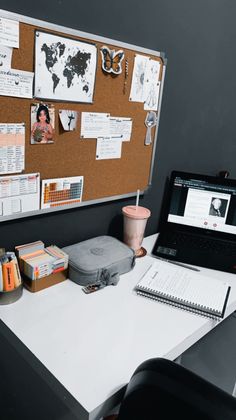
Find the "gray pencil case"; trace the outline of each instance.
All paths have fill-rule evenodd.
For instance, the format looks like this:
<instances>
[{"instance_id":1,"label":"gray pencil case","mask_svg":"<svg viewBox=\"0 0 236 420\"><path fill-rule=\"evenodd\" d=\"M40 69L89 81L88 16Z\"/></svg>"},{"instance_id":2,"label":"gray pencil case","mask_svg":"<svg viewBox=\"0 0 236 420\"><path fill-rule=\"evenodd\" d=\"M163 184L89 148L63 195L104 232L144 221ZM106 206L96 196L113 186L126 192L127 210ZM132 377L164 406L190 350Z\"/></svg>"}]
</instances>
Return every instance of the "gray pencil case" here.
<instances>
[{"instance_id":1,"label":"gray pencil case","mask_svg":"<svg viewBox=\"0 0 236 420\"><path fill-rule=\"evenodd\" d=\"M129 271L135 266L135 254L133 250L115 238L108 236L101 236L69 246L65 247L62 250L69 255L69 278L80 285L85 286L96 284L100 287L103 287L107 285L116 285L119 280L119 275Z\"/></svg>"}]
</instances>

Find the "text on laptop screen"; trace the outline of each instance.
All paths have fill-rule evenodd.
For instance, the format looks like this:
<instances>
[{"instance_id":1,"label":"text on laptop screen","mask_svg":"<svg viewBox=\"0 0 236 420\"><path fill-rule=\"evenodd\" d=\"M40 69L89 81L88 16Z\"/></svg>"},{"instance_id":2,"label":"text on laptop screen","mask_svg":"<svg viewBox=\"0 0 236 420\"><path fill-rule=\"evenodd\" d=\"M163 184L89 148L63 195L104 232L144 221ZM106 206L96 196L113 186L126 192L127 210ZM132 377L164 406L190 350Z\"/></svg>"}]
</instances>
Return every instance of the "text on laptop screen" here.
<instances>
[{"instance_id":1,"label":"text on laptop screen","mask_svg":"<svg viewBox=\"0 0 236 420\"><path fill-rule=\"evenodd\" d=\"M210 183L204 180L192 179L184 179L178 176L174 180L173 189L168 217L168 222L176 223L186 225L214 230L229 233L236 234L236 187Z\"/></svg>"}]
</instances>

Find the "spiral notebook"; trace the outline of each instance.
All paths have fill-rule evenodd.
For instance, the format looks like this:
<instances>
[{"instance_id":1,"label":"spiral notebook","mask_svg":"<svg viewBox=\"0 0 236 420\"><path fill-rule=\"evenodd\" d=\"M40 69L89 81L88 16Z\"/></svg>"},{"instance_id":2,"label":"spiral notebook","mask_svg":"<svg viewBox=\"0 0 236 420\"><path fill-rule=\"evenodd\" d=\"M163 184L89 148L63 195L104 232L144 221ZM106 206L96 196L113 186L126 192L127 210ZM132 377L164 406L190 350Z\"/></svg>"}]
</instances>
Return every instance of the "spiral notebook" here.
<instances>
[{"instance_id":1,"label":"spiral notebook","mask_svg":"<svg viewBox=\"0 0 236 420\"><path fill-rule=\"evenodd\" d=\"M223 318L225 311L230 291L230 287L226 282L207 276L201 274L192 270L159 260L151 265L139 282L135 288L137 294L175 306L188 311L212 318Z\"/></svg>"}]
</instances>

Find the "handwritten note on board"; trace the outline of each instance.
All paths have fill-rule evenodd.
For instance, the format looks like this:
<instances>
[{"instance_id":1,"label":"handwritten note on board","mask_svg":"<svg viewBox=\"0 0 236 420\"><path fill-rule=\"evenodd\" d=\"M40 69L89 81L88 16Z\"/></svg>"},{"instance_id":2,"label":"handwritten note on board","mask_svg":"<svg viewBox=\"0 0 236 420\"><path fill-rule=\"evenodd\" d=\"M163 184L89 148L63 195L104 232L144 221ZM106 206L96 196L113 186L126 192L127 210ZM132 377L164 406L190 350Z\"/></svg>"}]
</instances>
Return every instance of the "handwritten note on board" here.
<instances>
[{"instance_id":1,"label":"handwritten note on board","mask_svg":"<svg viewBox=\"0 0 236 420\"><path fill-rule=\"evenodd\" d=\"M10 47L19 48L19 22L17 21L12 20L3 18L0 18L0 45L4 45Z\"/></svg>"},{"instance_id":2,"label":"handwritten note on board","mask_svg":"<svg viewBox=\"0 0 236 420\"><path fill-rule=\"evenodd\" d=\"M106 137L102 138L98 138L97 141L96 156L96 160L111 159L117 159L121 158L122 144L122 139L121 137L117 138Z\"/></svg>"}]
</instances>

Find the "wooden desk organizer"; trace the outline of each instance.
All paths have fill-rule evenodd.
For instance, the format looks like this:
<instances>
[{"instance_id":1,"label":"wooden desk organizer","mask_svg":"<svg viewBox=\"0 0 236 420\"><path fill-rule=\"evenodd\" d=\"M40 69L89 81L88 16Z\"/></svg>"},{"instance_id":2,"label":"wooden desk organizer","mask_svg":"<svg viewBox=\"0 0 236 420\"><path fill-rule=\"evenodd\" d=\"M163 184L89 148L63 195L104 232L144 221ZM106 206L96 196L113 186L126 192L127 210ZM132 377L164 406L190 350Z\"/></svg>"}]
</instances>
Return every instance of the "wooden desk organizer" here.
<instances>
[{"instance_id":1,"label":"wooden desk organizer","mask_svg":"<svg viewBox=\"0 0 236 420\"><path fill-rule=\"evenodd\" d=\"M67 273L68 269L37 279L38 280L32 280L27 277L23 274L22 273L22 278L24 286L30 291L33 292L37 292L44 289L62 282L63 281L67 279Z\"/></svg>"}]
</instances>

